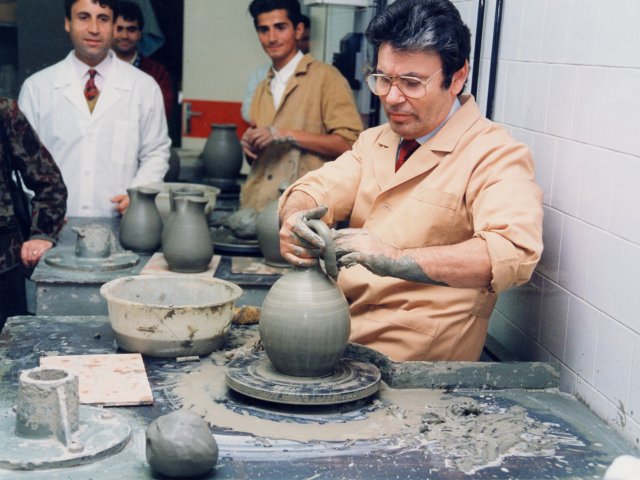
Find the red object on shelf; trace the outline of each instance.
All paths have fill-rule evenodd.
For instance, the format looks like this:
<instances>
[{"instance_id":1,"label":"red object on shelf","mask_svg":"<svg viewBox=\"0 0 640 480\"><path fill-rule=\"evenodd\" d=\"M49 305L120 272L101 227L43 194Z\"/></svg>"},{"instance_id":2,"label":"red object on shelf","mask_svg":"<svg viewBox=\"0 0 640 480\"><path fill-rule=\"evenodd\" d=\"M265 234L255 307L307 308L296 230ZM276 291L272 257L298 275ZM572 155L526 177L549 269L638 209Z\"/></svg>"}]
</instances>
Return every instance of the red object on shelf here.
<instances>
[{"instance_id":1,"label":"red object on shelf","mask_svg":"<svg viewBox=\"0 0 640 480\"><path fill-rule=\"evenodd\" d=\"M183 136L193 138L207 138L211 132L211 124L217 123L237 125L237 134L240 139L249 126L244 120L241 115L241 102L232 102L201 100L185 99L183 102L183 117L185 120L183 123ZM189 120L186 117L185 110L186 104L190 104L192 115ZM186 134L186 122L190 122L190 132Z\"/></svg>"}]
</instances>

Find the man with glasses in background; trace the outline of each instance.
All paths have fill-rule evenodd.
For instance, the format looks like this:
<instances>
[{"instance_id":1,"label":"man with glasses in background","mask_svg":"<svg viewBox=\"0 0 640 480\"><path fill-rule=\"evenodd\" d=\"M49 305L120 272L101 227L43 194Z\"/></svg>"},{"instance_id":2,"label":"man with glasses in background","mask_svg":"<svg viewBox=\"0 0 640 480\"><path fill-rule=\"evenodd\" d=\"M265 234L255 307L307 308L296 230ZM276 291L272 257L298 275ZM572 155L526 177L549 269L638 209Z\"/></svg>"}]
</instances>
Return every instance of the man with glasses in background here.
<instances>
[{"instance_id":1,"label":"man with glasses in background","mask_svg":"<svg viewBox=\"0 0 640 480\"><path fill-rule=\"evenodd\" d=\"M482 116L472 96L461 94L469 72L470 32L450 0L397 0L373 19L366 32L375 49L375 65L366 82L373 93L379 97L390 123L363 132L350 151L294 183L280 199L281 251L289 262L298 266L312 266L323 247L323 241L304 224L306 219L321 218L331 225L348 219L350 227L333 233L340 270L338 282L351 306L351 342L363 344L382 352L395 361L428 360L478 360L484 344L490 316L499 292L528 281L542 253L542 194L534 179L533 163L529 149L509 136L505 130Z\"/></svg>"}]
</instances>

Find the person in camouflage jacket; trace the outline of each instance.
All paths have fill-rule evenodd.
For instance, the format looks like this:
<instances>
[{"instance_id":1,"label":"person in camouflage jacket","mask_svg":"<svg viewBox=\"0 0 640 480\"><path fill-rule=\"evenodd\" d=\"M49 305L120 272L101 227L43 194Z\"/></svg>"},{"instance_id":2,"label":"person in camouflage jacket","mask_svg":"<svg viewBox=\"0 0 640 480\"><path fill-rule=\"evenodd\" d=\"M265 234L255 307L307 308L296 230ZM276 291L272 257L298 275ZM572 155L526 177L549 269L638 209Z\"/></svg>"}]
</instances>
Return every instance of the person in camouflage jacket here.
<instances>
[{"instance_id":1,"label":"person in camouflage jacket","mask_svg":"<svg viewBox=\"0 0 640 480\"><path fill-rule=\"evenodd\" d=\"M0 167L0 330L9 316L27 312L24 284L24 277L20 268L20 264L27 268L33 268L44 253L54 245L62 228L66 211L67 191L60 171L50 154L42 144L26 118L20 111L15 101L0 97ZM14 214L14 208L8 182L14 170L19 171L26 186L35 193L31 201L31 227L29 239L24 239Z\"/></svg>"}]
</instances>

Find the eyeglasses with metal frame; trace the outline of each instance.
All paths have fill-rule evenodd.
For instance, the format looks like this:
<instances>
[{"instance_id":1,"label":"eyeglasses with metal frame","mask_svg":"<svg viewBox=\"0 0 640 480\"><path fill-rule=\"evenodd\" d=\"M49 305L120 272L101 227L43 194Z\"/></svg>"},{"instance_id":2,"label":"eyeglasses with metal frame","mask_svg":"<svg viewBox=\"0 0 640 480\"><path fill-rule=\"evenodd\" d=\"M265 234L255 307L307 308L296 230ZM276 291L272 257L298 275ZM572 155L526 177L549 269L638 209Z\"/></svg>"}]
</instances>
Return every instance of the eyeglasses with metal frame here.
<instances>
[{"instance_id":1,"label":"eyeglasses with metal frame","mask_svg":"<svg viewBox=\"0 0 640 480\"><path fill-rule=\"evenodd\" d=\"M369 88L374 95L379 96L387 95L394 84L406 98L418 99L424 97L427 92L427 86L442 70L442 68L425 80L411 76L391 76L379 73L371 73L366 76L366 82Z\"/></svg>"}]
</instances>

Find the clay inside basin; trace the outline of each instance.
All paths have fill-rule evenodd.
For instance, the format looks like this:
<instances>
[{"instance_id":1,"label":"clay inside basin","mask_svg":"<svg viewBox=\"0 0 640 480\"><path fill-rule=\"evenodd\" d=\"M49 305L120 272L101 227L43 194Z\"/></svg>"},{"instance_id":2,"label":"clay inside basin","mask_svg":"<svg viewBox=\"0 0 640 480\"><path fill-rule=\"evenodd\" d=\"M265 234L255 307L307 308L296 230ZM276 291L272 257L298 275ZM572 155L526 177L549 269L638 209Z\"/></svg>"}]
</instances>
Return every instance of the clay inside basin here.
<instances>
[{"instance_id":1,"label":"clay inside basin","mask_svg":"<svg viewBox=\"0 0 640 480\"><path fill-rule=\"evenodd\" d=\"M143 276L122 277L107 283L101 287L101 294L107 301L110 322L118 345L125 350L155 357L171 357L208 354L222 346L231 322L234 301L242 294L242 289L235 284L220 279L191 276Z\"/></svg>"}]
</instances>

